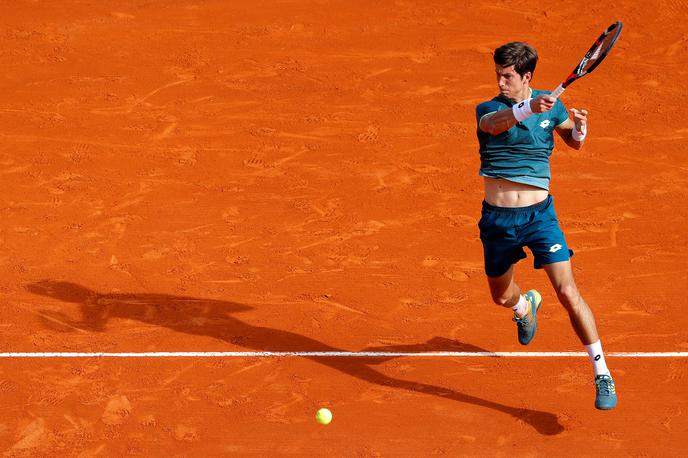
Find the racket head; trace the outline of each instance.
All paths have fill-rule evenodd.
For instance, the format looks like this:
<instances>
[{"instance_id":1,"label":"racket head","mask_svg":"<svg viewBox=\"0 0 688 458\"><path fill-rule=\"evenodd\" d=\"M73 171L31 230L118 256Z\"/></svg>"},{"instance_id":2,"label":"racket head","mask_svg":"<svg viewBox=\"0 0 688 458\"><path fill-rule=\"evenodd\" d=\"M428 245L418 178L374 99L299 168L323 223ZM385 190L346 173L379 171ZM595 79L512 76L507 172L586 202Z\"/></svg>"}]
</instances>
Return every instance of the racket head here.
<instances>
[{"instance_id":1,"label":"racket head","mask_svg":"<svg viewBox=\"0 0 688 458\"><path fill-rule=\"evenodd\" d=\"M574 70L562 85L565 88L574 81L591 72L599 65L610 52L617 40L621 32L623 25L620 21L616 21L607 28L594 43Z\"/></svg>"}]
</instances>

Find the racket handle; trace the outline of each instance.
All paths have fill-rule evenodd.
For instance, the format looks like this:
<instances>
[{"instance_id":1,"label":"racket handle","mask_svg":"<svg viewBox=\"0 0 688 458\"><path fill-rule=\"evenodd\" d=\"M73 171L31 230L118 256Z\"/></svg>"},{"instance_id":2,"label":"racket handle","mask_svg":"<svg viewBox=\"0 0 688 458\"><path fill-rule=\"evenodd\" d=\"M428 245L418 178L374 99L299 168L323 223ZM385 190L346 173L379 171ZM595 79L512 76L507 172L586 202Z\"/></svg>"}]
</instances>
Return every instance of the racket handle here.
<instances>
[{"instance_id":1,"label":"racket handle","mask_svg":"<svg viewBox=\"0 0 688 458\"><path fill-rule=\"evenodd\" d=\"M565 88L560 84L551 94L552 97L558 98L565 90Z\"/></svg>"}]
</instances>

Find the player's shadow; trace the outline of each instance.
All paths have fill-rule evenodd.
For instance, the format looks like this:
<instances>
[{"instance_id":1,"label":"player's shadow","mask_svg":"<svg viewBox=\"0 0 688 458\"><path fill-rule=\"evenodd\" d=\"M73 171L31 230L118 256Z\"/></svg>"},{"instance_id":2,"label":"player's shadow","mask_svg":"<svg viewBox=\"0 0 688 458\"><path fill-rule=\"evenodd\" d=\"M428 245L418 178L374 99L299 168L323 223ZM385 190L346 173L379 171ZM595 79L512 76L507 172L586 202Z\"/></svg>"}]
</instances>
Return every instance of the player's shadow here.
<instances>
[{"instance_id":1,"label":"player's shadow","mask_svg":"<svg viewBox=\"0 0 688 458\"><path fill-rule=\"evenodd\" d=\"M232 302L159 294L103 294L73 283L58 281L41 281L27 285L29 292L80 305L81 317L79 321L59 312L41 311L45 326L64 332L79 330L103 332L110 318L134 319L157 326L162 326L184 333L208 336L256 351L298 351L331 352L344 351L311 338L287 331L249 324L236 318L234 314L252 309L252 307ZM447 388L424 383L393 378L370 367L390 359L389 357L307 357L313 361L373 384L408 390L471 404L503 412L531 425L543 435L557 435L565 430L553 413L515 407L463 393ZM417 345L371 347L363 350L373 352L464 351L471 352L486 350L471 345L443 338L434 338L426 343Z\"/></svg>"}]
</instances>

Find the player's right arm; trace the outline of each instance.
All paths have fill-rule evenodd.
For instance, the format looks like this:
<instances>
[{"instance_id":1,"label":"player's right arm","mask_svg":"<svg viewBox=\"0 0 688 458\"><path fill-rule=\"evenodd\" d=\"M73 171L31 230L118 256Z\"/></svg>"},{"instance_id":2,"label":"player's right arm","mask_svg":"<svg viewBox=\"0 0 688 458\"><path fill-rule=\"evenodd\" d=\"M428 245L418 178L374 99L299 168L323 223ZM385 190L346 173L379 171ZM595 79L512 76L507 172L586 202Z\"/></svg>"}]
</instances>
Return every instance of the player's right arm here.
<instances>
[{"instance_id":1,"label":"player's right arm","mask_svg":"<svg viewBox=\"0 0 688 458\"><path fill-rule=\"evenodd\" d=\"M485 114L479 119L479 129L491 135L497 135L508 130L519 122L515 116L512 108L506 108L501 110ZM555 104L557 99L546 94L542 94L530 100L530 107L533 113L541 113L550 110Z\"/></svg>"}]
</instances>

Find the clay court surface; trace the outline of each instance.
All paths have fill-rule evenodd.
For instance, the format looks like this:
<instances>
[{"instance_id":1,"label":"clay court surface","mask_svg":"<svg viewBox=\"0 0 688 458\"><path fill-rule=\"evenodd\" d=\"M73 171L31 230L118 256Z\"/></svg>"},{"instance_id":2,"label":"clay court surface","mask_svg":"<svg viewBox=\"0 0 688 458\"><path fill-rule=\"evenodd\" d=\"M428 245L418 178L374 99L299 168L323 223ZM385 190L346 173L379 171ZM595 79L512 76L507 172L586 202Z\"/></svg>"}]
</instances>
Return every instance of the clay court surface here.
<instances>
[{"instance_id":1,"label":"clay court surface","mask_svg":"<svg viewBox=\"0 0 688 458\"><path fill-rule=\"evenodd\" d=\"M490 302L477 227L482 196L473 107L496 94L492 50L507 41L526 40L540 51L533 87L551 90L567 75L598 34L615 19L625 23L621 39L605 63L561 96L566 106L590 110L589 139L580 153L566 148L558 138L552 161L552 193L573 257L578 286L595 312L606 352L688 352L685 290L688 285L686 186L688 182L687 63L686 2L648 1L641 13L635 1L583 2L496 1L442 2L295 1L7 2L0 3L0 296L2 308L0 352L493 351L521 351L509 313ZM688 358L609 358L620 403L614 412L595 411L591 364L584 357L222 358L0 358L0 447L7 456L362 456L675 456L688 453ZM583 351L543 272L533 270L531 257L517 265L519 283L544 294L538 334L527 352ZM334 411L330 426L316 424L313 413L322 405Z\"/></svg>"}]
</instances>

